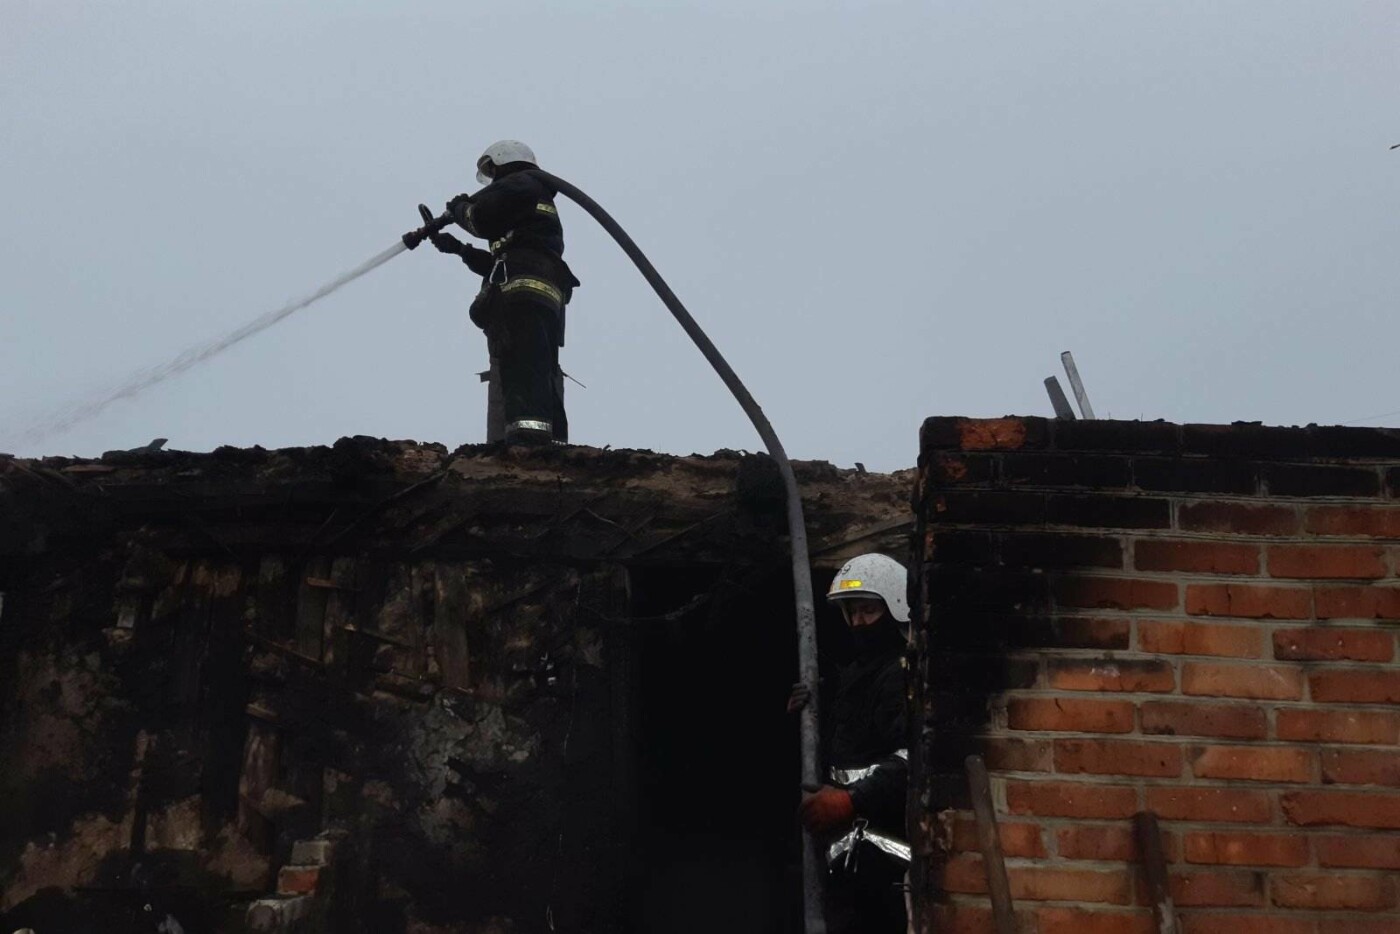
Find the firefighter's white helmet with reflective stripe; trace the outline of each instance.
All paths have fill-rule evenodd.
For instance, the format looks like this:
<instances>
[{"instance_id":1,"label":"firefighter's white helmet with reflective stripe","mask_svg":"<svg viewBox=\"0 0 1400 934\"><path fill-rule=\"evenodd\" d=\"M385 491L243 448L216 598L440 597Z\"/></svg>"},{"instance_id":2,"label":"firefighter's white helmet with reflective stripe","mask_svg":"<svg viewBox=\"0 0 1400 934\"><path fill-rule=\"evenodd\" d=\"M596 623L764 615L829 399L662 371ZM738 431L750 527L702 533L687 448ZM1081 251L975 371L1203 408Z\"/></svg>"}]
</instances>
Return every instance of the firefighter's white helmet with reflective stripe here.
<instances>
[{"instance_id":1,"label":"firefighter's white helmet with reflective stripe","mask_svg":"<svg viewBox=\"0 0 1400 934\"><path fill-rule=\"evenodd\" d=\"M498 167L515 162L525 162L538 167L537 159L531 148L524 143L516 140L500 140L488 146L477 161L477 181L483 184L490 183Z\"/></svg>"},{"instance_id":2,"label":"firefighter's white helmet with reflective stripe","mask_svg":"<svg viewBox=\"0 0 1400 934\"><path fill-rule=\"evenodd\" d=\"M870 553L855 557L842 566L833 580L827 598L833 601L856 598L881 598L885 603L891 616L900 623L908 623L910 618L907 596L907 571L902 564L882 554Z\"/></svg>"}]
</instances>

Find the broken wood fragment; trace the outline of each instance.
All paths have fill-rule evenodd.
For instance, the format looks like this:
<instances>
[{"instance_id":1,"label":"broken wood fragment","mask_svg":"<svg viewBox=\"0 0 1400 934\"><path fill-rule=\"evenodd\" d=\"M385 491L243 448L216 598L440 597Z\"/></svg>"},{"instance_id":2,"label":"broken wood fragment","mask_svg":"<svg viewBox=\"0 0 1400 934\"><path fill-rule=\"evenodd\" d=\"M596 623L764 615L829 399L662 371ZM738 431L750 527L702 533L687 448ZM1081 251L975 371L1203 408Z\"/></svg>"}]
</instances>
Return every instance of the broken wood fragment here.
<instances>
[{"instance_id":1,"label":"broken wood fragment","mask_svg":"<svg viewBox=\"0 0 1400 934\"><path fill-rule=\"evenodd\" d=\"M1178 934L1178 927L1158 821L1155 813L1151 811L1141 811L1134 816L1134 827L1146 879L1149 897L1153 910L1156 934Z\"/></svg>"},{"instance_id":2,"label":"broken wood fragment","mask_svg":"<svg viewBox=\"0 0 1400 934\"><path fill-rule=\"evenodd\" d=\"M988 773L982 757L974 754L967 757L965 764L976 822L978 840L983 860L993 912L996 934L1016 934L1016 924L1008 876L1005 865Z\"/></svg>"}]
</instances>

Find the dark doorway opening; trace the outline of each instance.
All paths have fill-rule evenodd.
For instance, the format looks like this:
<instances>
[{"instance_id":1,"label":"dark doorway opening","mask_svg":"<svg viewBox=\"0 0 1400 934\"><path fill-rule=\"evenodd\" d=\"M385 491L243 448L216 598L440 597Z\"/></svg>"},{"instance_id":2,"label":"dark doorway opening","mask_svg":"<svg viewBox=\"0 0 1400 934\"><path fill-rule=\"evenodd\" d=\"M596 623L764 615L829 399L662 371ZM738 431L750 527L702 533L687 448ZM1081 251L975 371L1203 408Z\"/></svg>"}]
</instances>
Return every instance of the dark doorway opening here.
<instances>
[{"instance_id":1,"label":"dark doorway opening","mask_svg":"<svg viewBox=\"0 0 1400 934\"><path fill-rule=\"evenodd\" d=\"M784 711L785 698L796 675L795 616L787 567L760 573L692 567L634 569L631 581L635 655L635 752L637 800L629 930L640 932L729 932L733 934L779 934L800 929L800 876L796 807L799 795L799 754L796 724Z\"/></svg>"}]
</instances>

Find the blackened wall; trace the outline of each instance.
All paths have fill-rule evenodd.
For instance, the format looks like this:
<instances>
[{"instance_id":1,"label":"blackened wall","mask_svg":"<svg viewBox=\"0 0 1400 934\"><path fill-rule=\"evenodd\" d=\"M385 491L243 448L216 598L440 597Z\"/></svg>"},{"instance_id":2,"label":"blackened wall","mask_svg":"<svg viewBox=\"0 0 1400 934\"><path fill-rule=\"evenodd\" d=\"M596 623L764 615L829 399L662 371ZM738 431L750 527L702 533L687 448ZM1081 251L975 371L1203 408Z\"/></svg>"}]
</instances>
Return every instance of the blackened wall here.
<instances>
[{"instance_id":1,"label":"blackened wall","mask_svg":"<svg viewBox=\"0 0 1400 934\"><path fill-rule=\"evenodd\" d=\"M695 924L726 909L745 922L783 924L787 851L795 843L796 763L782 704L795 670L785 527L771 463L732 454L689 458L584 449L460 449L358 438L315 450L121 453L99 460L0 461L0 801L0 923L46 930L150 931L171 916L188 931L297 930L453 932L645 930L658 917ZM907 537L907 477L891 477L799 463L816 563L829 569L851 554ZM693 911L704 878L732 895Z\"/></svg>"},{"instance_id":2,"label":"blackened wall","mask_svg":"<svg viewBox=\"0 0 1400 934\"><path fill-rule=\"evenodd\" d=\"M918 487L915 598L921 648L914 697L921 720L911 807L917 862L913 877L920 930L989 931L986 882L965 804L962 758L980 751L992 770L1011 882L1025 931L1149 932L1156 928L1142 887L1130 817L1146 809L1162 818L1174 900L1189 934L1246 930L1314 934L1400 929L1400 847L1400 671L1395 644L1400 615L1400 432L1374 429L1175 425L1165 423L938 418L923 424Z\"/></svg>"}]
</instances>

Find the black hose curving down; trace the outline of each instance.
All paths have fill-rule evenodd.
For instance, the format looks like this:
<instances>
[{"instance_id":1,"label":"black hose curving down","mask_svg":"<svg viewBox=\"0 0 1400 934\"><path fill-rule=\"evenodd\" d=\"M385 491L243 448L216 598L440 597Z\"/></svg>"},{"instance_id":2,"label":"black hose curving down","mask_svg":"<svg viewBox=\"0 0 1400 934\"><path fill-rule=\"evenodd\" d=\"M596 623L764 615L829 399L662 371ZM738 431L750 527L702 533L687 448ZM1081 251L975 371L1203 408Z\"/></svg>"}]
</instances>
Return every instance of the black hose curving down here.
<instances>
[{"instance_id":1,"label":"black hose curving down","mask_svg":"<svg viewBox=\"0 0 1400 934\"><path fill-rule=\"evenodd\" d=\"M630 258L723 381L748 416L778 466L785 486L798 633L799 680L810 688L810 699L800 715L801 747L801 780L804 788L815 788L821 784L818 763L818 669L814 602L804 516L799 490L790 462L772 426L743 383L645 255L625 231L599 204L572 184L540 169L528 170L581 206L607 231ZM805 934L825 934L826 926L823 904L824 861L816 840L804 830L803 863Z\"/></svg>"}]
</instances>

